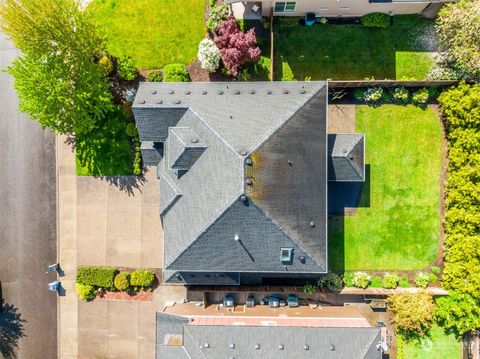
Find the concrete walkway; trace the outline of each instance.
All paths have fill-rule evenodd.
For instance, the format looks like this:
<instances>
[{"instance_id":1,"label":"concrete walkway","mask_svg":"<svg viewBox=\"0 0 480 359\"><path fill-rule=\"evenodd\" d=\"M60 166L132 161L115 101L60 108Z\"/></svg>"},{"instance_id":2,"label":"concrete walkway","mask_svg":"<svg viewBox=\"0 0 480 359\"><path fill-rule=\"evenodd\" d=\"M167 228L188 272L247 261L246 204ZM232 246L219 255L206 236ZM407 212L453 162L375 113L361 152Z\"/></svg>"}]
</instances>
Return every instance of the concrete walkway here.
<instances>
[{"instance_id":1,"label":"concrete walkway","mask_svg":"<svg viewBox=\"0 0 480 359\"><path fill-rule=\"evenodd\" d=\"M330 104L328 107L328 133L355 133L355 117L356 105L334 104Z\"/></svg>"},{"instance_id":2,"label":"concrete walkway","mask_svg":"<svg viewBox=\"0 0 480 359\"><path fill-rule=\"evenodd\" d=\"M62 282L66 295L60 298L59 315L59 358L155 358L155 312L164 308L164 303L168 300L183 300L186 296L184 287L159 287L154 293L153 300L144 302L95 300L87 303L78 300L75 291L75 278L77 266L85 265L145 268L163 268L163 231L159 214L159 184L153 169L147 172L143 181L134 176L101 178L87 177L76 177L75 172L75 157L64 138L58 137L59 193L59 253L60 263L65 273Z\"/></svg>"}]
</instances>

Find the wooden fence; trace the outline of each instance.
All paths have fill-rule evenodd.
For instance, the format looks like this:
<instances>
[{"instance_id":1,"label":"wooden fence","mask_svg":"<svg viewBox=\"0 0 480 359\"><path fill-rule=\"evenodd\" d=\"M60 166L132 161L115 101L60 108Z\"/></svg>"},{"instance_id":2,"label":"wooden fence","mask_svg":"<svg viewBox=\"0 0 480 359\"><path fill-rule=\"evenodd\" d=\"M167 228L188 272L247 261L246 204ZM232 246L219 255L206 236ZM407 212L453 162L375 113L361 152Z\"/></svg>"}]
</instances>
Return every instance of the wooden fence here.
<instances>
[{"instance_id":1,"label":"wooden fence","mask_svg":"<svg viewBox=\"0 0 480 359\"><path fill-rule=\"evenodd\" d=\"M377 86L389 88L392 87L435 87L446 87L454 85L459 82L456 80L440 80L436 81L430 80L421 81L403 80L352 80L342 81L332 80L328 80L328 84L329 88L337 89L342 88L350 88L373 87L377 87Z\"/></svg>"}]
</instances>

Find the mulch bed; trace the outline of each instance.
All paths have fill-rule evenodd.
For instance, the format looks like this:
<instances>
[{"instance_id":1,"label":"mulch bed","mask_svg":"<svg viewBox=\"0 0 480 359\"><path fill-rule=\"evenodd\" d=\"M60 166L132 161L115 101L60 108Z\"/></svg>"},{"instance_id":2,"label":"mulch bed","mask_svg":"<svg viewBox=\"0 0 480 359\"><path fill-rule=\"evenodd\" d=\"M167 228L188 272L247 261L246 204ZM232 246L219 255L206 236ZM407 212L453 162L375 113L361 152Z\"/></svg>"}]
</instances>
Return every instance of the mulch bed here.
<instances>
[{"instance_id":1,"label":"mulch bed","mask_svg":"<svg viewBox=\"0 0 480 359\"><path fill-rule=\"evenodd\" d=\"M201 67L200 61L196 61L189 66L187 68L192 82L213 82L228 81L228 78L227 78L221 74L221 71L217 71L214 73L210 73L206 70Z\"/></svg>"},{"instance_id":2,"label":"mulch bed","mask_svg":"<svg viewBox=\"0 0 480 359\"><path fill-rule=\"evenodd\" d=\"M141 291L139 292L130 294L126 292L108 292L102 297L97 297L97 299L114 300L138 301L152 301L153 299L153 292L147 292Z\"/></svg>"}]
</instances>

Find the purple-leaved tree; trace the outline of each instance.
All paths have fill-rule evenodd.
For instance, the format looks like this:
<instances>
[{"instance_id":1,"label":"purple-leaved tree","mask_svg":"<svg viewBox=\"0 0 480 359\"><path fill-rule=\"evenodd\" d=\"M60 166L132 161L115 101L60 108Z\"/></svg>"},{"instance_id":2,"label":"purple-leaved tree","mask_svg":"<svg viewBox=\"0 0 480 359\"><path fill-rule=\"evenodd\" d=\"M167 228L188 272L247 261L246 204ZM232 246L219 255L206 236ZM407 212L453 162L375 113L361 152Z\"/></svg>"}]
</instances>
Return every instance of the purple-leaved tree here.
<instances>
[{"instance_id":1,"label":"purple-leaved tree","mask_svg":"<svg viewBox=\"0 0 480 359\"><path fill-rule=\"evenodd\" d=\"M256 34L254 29L251 29L245 33L241 31L235 18L231 16L218 27L216 36L214 37L214 41L220 51L222 61L229 73L237 78L240 67L247 62L257 62L260 58L261 51L257 44Z\"/></svg>"}]
</instances>

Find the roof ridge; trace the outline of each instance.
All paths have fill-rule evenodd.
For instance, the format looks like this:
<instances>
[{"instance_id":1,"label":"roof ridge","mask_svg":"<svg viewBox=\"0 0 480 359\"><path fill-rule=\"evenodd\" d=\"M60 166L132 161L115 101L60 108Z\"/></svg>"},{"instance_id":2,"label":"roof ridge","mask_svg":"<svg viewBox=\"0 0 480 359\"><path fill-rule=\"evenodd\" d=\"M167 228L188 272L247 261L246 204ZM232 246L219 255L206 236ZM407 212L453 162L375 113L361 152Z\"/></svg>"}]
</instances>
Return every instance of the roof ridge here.
<instances>
[{"instance_id":1,"label":"roof ridge","mask_svg":"<svg viewBox=\"0 0 480 359\"><path fill-rule=\"evenodd\" d=\"M183 328L184 334L186 333L193 343L199 354L200 355L205 359L208 359L205 355L201 350L201 346L199 342L196 339L188 330L188 326L185 326L184 324ZM184 346L185 348L185 344L184 342ZM187 352L188 354L188 351Z\"/></svg>"},{"instance_id":2,"label":"roof ridge","mask_svg":"<svg viewBox=\"0 0 480 359\"><path fill-rule=\"evenodd\" d=\"M278 126L274 128L268 133L266 135L253 150L250 151L249 156L255 152L274 135L287 123L301 110L303 109L305 105L313 99L327 84L321 81L322 86L313 91L311 95L304 101L295 107L293 111L288 115L286 116L285 120L281 122Z\"/></svg>"},{"instance_id":3,"label":"roof ridge","mask_svg":"<svg viewBox=\"0 0 480 359\"><path fill-rule=\"evenodd\" d=\"M371 340L369 345L365 347L363 352L361 353L362 355L361 359L365 359L367 354L368 354L369 349L372 347L374 342L378 335L378 330L376 333L375 331L373 338Z\"/></svg>"}]
</instances>

